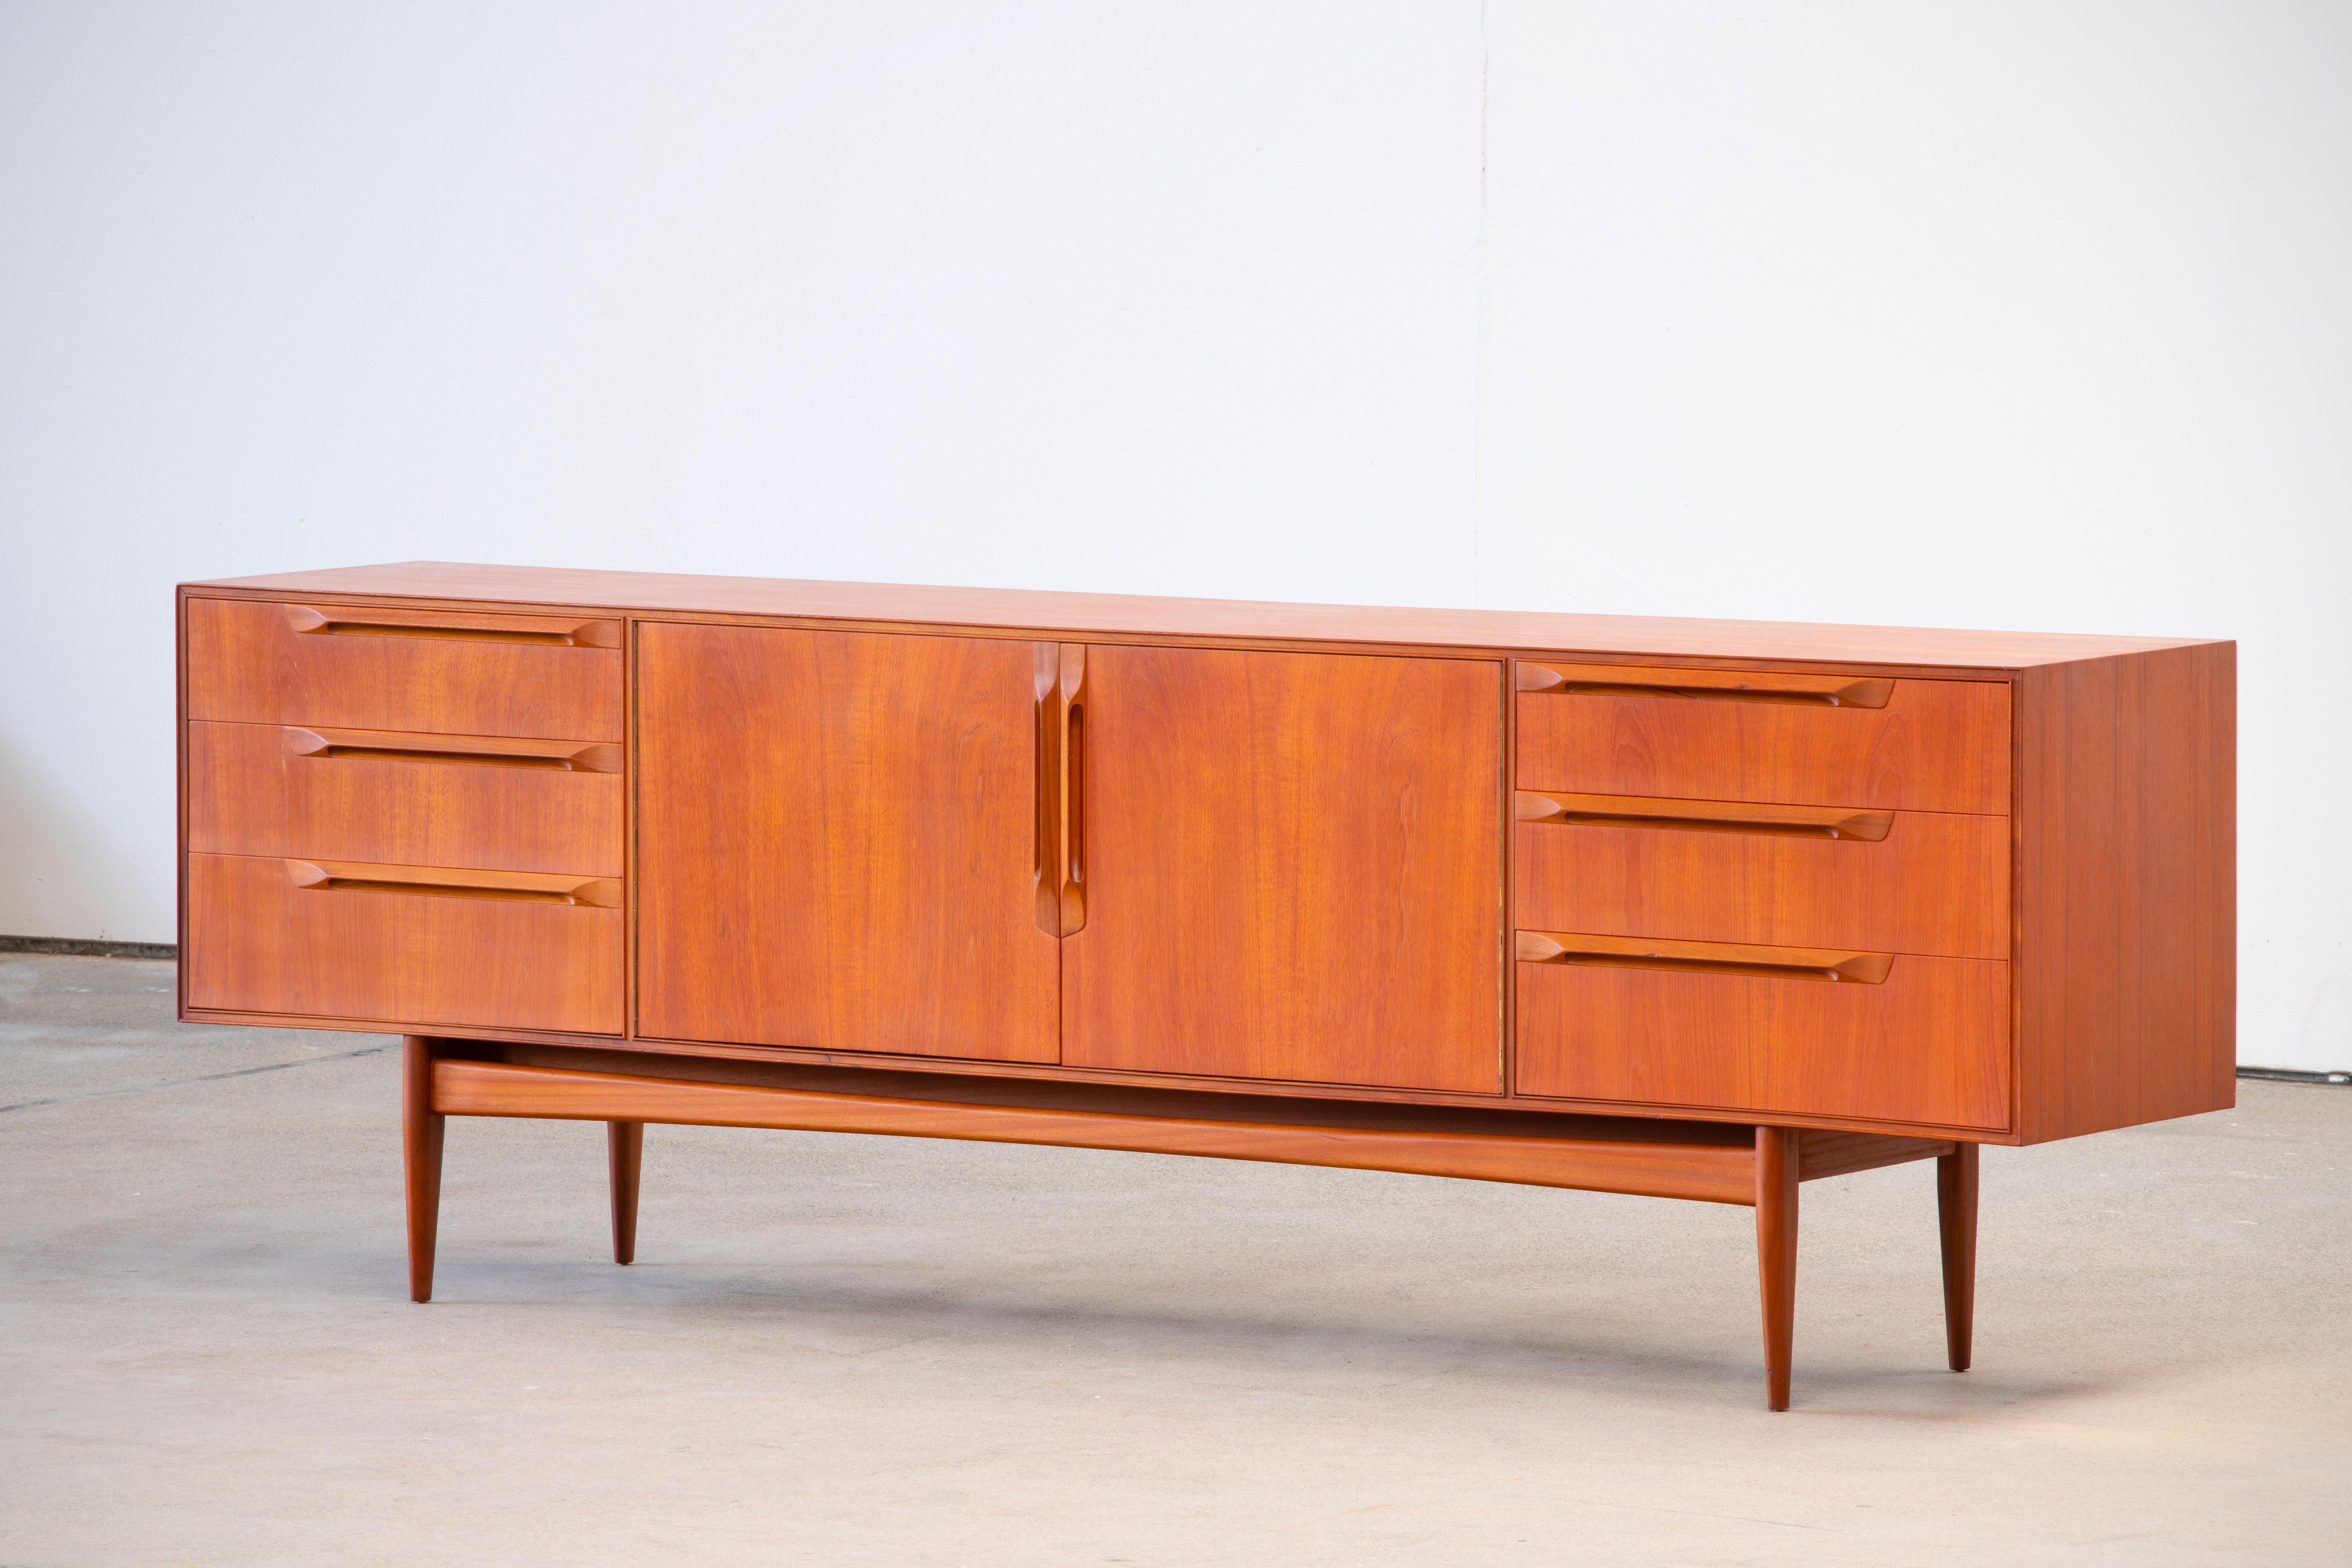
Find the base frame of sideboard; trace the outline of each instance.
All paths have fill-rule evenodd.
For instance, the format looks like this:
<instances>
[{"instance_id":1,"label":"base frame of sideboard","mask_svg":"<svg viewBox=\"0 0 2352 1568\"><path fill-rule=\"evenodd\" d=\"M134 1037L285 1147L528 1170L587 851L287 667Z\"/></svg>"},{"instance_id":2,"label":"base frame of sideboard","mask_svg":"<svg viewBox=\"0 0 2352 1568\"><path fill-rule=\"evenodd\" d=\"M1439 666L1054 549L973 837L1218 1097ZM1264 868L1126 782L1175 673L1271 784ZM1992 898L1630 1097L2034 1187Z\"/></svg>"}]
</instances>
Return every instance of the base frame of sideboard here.
<instances>
[{"instance_id":1,"label":"base frame of sideboard","mask_svg":"<svg viewBox=\"0 0 2352 1568\"><path fill-rule=\"evenodd\" d=\"M411 1300L432 1298L445 1121L452 1114L606 1122L614 1262L634 1261L644 1127L647 1122L929 1137L1141 1152L1398 1172L1750 1205L1755 1210L1769 1408L1790 1405L1800 1186L1801 1182L1931 1158L1936 1160L1948 1365L1960 1372L1970 1365L1979 1152L1974 1142L1735 1124L1098 1088L1045 1081L843 1068L814 1068L404 1036L403 1118Z\"/></svg>"}]
</instances>

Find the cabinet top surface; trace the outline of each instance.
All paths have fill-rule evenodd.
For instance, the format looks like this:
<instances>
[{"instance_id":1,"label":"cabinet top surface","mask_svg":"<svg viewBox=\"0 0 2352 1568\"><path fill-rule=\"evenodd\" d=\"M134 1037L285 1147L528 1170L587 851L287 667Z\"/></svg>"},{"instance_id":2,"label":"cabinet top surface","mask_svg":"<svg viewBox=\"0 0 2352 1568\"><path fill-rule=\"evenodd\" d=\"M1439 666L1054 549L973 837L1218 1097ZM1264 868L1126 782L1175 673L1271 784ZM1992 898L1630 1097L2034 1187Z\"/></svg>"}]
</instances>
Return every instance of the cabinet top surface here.
<instances>
[{"instance_id":1,"label":"cabinet top surface","mask_svg":"<svg viewBox=\"0 0 2352 1568\"><path fill-rule=\"evenodd\" d=\"M1773 660L2010 669L2192 646L2218 640L1940 629L1494 610L1339 605L417 562L260 575L186 584L193 588L389 599L467 600L607 610L629 615L710 614L1085 634L1381 645L1689 658Z\"/></svg>"}]
</instances>

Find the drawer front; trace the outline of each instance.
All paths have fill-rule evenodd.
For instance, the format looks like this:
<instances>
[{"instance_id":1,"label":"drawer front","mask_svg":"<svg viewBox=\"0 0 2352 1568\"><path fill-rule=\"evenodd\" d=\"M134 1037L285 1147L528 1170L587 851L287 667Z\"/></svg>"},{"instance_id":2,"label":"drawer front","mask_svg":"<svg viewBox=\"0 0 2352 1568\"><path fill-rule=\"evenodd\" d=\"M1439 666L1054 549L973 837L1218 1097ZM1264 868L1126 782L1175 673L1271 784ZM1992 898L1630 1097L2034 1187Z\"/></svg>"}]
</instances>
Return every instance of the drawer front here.
<instances>
[{"instance_id":1,"label":"drawer front","mask_svg":"<svg viewBox=\"0 0 2352 1568\"><path fill-rule=\"evenodd\" d=\"M624 872L622 749L616 744L204 722L188 726L188 848L221 855L319 858L394 864L619 876Z\"/></svg>"},{"instance_id":2,"label":"drawer front","mask_svg":"<svg viewBox=\"0 0 2352 1568\"><path fill-rule=\"evenodd\" d=\"M335 726L364 730L619 742L623 725L623 679L619 622L589 618L307 605L275 602L191 598L186 605L187 701L191 720Z\"/></svg>"},{"instance_id":3,"label":"drawer front","mask_svg":"<svg viewBox=\"0 0 2352 1568\"><path fill-rule=\"evenodd\" d=\"M1755 689L1685 684L1700 677L1736 680L1723 672L1523 664L1519 668L1516 783L1520 789L1997 815L2010 812L2011 691L2005 683L1933 680L1845 680L1840 678L1778 677L1779 689Z\"/></svg>"},{"instance_id":4,"label":"drawer front","mask_svg":"<svg viewBox=\"0 0 2352 1568\"><path fill-rule=\"evenodd\" d=\"M379 1022L390 1026L463 1026L619 1035L625 1012L624 918L616 883L607 879L194 854L187 857L186 987L191 1007Z\"/></svg>"},{"instance_id":5,"label":"drawer front","mask_svg":"<svg viewBox=\"0 0 2352 1568\"><path fill-rule=\"evenodd\" d=\"M1680 955L1681 967L1653 967L1603 952L1580 961L1518 963L1517 1090L1528 1095L1780 1116L1818 1116L2003 1131L2009 1120L2010 965L2001 962L1884 954L1844 965L1852 978L1832 982L1827 963L1806 973L1792 955L1811 963L1834 957L1784 949L1650 943ZM1522 932L1521 952L1577 941Z\"/></svg>"},{"instance_id":6,"label":"drawer front","mask_svg":"<svg viewBox=\"0 0 2352 1568\"><path fill-rule=\"evenodd\" d=\"M2005 961L2010 955L2010 821L2006 817L1915 812L1855 813L1815 808L1747 807L1729 814L1715 803L1521 792L1518 795L1514 895L1517 925L1545 930L1801 947L1843 946L1894 952Z\"/></svg>"}]
</instances>

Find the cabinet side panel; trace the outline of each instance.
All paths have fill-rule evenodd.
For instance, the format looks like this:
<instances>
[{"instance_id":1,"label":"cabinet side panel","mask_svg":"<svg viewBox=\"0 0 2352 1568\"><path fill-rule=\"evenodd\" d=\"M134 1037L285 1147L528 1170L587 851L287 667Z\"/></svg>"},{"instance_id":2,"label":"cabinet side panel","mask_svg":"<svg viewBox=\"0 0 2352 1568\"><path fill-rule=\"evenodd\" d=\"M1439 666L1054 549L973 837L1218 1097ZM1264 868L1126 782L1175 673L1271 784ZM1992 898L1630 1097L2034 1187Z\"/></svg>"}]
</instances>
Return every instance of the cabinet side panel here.
<instances>
[{"instance_id":1,"label":"cabinet side panel","mask_svg":"<svg viewBox=\"0 0 2352 1568\"><path fill-rule=\"evenodd\" d=\"M175 778L175 951L184 956L187 952L188 933L187 853L189 837L187 730L189 658L187 627L189 595L184 585L175 591L174 614L175 711L174 720ZM189 1008L185 963L175 963L175 1006L184 1020Z\"/></svg>"},{"instance_id":2,"label":"cabinet side panel","mask_svg":"<svg viewBox=\"0 0 2352 1568\"><path fill-rule=\"evenodd\" d=\"M2234 1103L2235 938L2235 644L2220 643L2041 668L2021 673L2019 688L2019 934L2021 1134L2028 1143L2227 1108Z\"/></svg>"}]
</instances>

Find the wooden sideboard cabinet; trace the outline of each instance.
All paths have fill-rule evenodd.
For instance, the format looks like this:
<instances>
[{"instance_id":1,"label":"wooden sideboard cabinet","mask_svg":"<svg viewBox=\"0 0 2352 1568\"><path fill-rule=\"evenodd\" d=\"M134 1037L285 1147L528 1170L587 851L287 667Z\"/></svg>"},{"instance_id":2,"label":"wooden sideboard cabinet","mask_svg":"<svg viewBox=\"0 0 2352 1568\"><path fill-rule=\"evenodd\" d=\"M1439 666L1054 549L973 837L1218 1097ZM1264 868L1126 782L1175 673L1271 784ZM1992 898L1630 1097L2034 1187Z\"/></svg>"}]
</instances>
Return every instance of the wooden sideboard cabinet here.
<instances>
[{"instance_id":1,"label":"wooden sideboard cabinet","mask_svg":"<svg viewBox=\"0 0 2352 1568\"><path fill-rule=\"evenodd\" d=\"M1969 1364L1979 1145L2038 1143L2234 1103L2234 645L2227 642L1260 604L414 563L192 584L180 589L183 1017L404 1034L412 1295L430 1297L443 1119L469 1113L607 1121L616 1260L630 1261L646 1121L903 1133L1319 1163L1748 1204L1757 1208L1769 1403L1788 1403L1799 1183L1912 1160L1937 1160L1950 1365Z\"/></svg>"}]
</instances>

